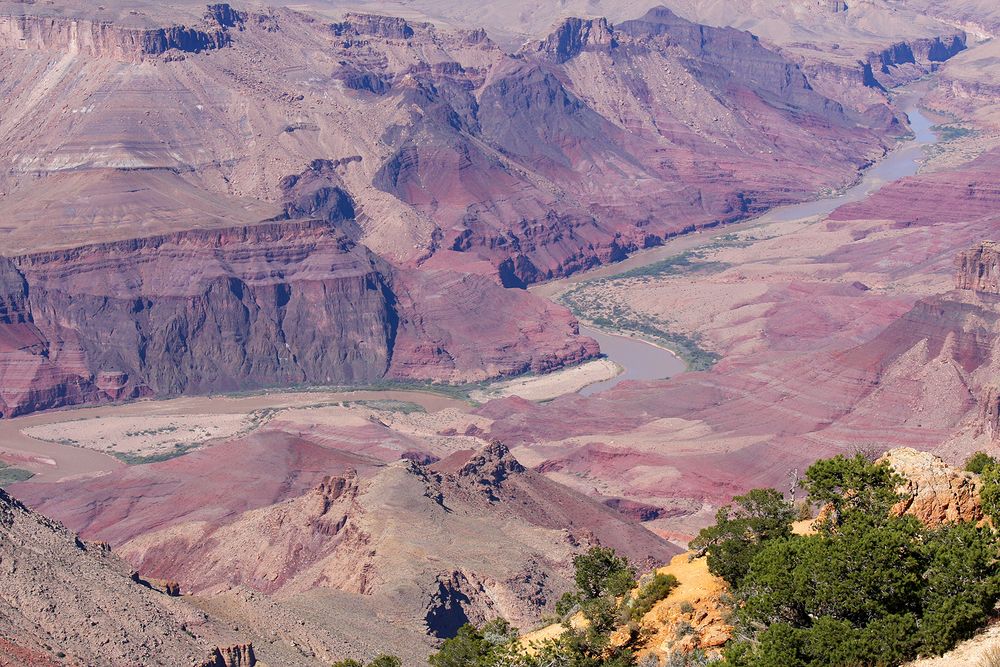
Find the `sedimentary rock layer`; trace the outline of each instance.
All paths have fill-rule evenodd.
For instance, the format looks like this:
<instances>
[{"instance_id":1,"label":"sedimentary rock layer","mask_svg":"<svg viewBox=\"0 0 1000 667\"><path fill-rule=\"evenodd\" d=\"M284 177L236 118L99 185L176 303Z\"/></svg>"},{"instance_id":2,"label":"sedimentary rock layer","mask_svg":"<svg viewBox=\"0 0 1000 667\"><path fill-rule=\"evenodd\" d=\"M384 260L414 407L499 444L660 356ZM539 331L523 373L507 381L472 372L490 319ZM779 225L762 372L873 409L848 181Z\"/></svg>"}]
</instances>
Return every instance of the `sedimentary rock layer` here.
<instances>
[{"instance_id":1,"label":"sedimentary rock layer","mask_svg":"<svg viewBox=\"0 0 1000 667\"><path fill-rule=\"evenodd\" d=\"M79 403L296 384L369 384L381 378L463 381L553 368L597 354L596 343L578 336L575 321L563 310L523 292L509 293L487 279L466 279L441 273L433 277L394 269L326 221L279 222L215 231L195 231L0 259L0 414L11 416L38 409ZM485 336L481 327L516 310L524 317Z\"/></svg>"},{"instance_id":2,"label":"sedimentary rock layer","mask_svg":"<svg viewBox=\"0 0 1000 667\"><path fill-rule=\"evenodd\" d=\"M962 253L956 258L956 272L955 285L956 289L970 290L992 294L1000 294L1000 247L992 241L985 241L978 246Z\"/></svg>"}]
</instances>

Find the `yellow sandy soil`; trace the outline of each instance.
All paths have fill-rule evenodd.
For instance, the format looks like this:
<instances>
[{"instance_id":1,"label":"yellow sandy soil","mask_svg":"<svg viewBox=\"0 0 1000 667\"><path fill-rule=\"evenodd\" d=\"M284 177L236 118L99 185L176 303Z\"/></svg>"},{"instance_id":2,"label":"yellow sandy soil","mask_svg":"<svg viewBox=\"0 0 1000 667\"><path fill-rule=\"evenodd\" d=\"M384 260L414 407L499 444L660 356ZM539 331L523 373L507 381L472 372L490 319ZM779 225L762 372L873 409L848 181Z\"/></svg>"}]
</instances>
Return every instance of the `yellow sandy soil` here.
<instances>
[{"instance_id":1,"label":"yellow sandy soil","mask_svg":"<svg viewBox=\"0 0 1000 667\"><path fill-rule=\"evenodd\" d=\"M641 624L649 633L636 647L640 656L645 654L668 655L674 651L687 651L697 647L709 651L720 646L728 639L731 629L726 620L728 609L720 601L727 588L722 580L709 572L706 558L692 558L692 551L674 557L668 565L658 569L657 573L674 575L680 583L669 596L655 605L643 618ZM525 647L559 637L566 629L560 624L553 624L527 634L521 639ZM624 643L630 640L630 634L624 629L613 635L612 640ZM689 624L694 631L678 638L678 627L683 623ZM578 615L570 619L573 627L582 627L586 621Z\"/></svg>"}]
</instances>

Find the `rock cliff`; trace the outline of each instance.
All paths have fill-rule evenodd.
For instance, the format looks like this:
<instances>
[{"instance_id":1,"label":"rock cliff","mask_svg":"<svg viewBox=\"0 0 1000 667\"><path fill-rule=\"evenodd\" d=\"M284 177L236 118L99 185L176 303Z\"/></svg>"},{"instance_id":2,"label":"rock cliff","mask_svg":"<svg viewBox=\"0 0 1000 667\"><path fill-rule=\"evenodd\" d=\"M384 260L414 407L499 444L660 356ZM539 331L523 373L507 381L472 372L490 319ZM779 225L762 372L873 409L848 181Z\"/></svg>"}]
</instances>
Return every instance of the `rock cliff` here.
<instances>
[{"instance_id":1,"label":"rock cliff","mask_svg":"<svg viewBox=\"0 0 1000 667\"><path fill-rule=\"evenodd\" d=\"M892 511L902 514L911 514L927 526L937 526L943 523L963 521L980 521L984 515L979 497L980 483L977 475L951 467L935 455L910 448L897 448L887 452L878 460L888 464L905 480L898 490L903 499Z\"/></svg>"},{"instance_id":2,"label":"rock cliff","mask_svg":"<svg viewBox=\"0 0 1000 667\"><path fill-rule=\"evenodd\" d=\"M867 74L866 84L872 86L883 86L887 88L902 84L915 79L966 49L967 35L960 30L949 36L939 36L894 43L881 50L867 54L860 64Z\"/></svg>"},{"instance_id":3,"label":"rock cliff","mask_svg":"<svg viewBox=\"0 0 1000 667\"><path fill-rule=\"evenodd\" d=\"M994 241L984 241L977 246L961 253L956 258L955 288L962 290L969 290L989 294L1000 294L1000 247Z\"/></svg>"},{"instance_id":4,"label":"rock cliff","mask_svg":"<svg viewBox=\"0 0 1000 667\"><path fill-rule=\"evenodd\" d=\"M213 25L190 27L179 25L154 28L133 28L89 19L53 18L38 16L0 16L0 48L9 48L84 54L95 57L104 57L125 61L134 61L163 54L171 50L193 53L226 47L232 42L227 27L234 25L238 15L226 6L215 5L215 12L210 13Z\"/></svg>"},{"instance_id":5,"label":"rock cliff","mask_svg":"<svg viewBox=\"0 0 1000 667\"><path fill-rule=\"evenodd\" d=\"M370 384L382 378L463 381L550 369L596 355L596 343L578 336L575 321L563 310L523 292L509 293L487 279L444 280L392 268L328 221L350 215L350 198L327 185L292 198L289 209L324 215L325 220L282 221L215 231L193 231L0 259L0 415L8 417L34 410L81 403L298 384ZM481 324L467 318L475 310L505 318L506 306L522 311L524 318L479 338Z\"/></svg>"}]
</instances>

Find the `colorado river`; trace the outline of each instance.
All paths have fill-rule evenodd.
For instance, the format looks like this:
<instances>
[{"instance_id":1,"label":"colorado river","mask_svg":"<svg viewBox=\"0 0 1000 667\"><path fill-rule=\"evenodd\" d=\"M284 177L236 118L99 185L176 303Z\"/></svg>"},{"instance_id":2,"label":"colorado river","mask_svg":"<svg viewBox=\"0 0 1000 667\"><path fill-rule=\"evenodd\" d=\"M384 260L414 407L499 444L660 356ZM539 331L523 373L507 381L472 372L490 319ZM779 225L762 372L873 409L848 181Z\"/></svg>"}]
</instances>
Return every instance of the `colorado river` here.
<instances>
[{"instance_id":1,"label":"colorado river","mask_svg":"<svg viewBox=\"0 0 1000 667\"><path fill-rule=\"evenodd\" d=\"M392 399L415 402L432 411L450 407L469 410L466 402L426 392L386 391L275 393L241 397L195 397L49 412L0 421L0 443L6 458L16 465L36 473L39 479L49 481L102 474L121 467L122 463L102 452L33 439L23 433L22 429L40 424L111 415L135 416L139 420L150 414L196 414L241 412L267 407L296 406L318 401L378 399ZM903 144L865 172L858 183L837 196L777 208L755 219L725 227L724 233L750 228L773 222L801 220L825 216L843 204L860 200L890 182L917 173L924 147L936 143L931 121L915 107L919 97L914 96L905 107L916 138ZM580 331L597 340L606 355L624 369L618 376L580 389L582 395L596 394L627 380L650 380L668 378L685 370L685 363L671 352L636 338L614 334L583 326ZM553 299L576 284L591 279L612 276L627 270L660 261L685 251L712 244L714 234L695 233L672 239L657 248L634 255L622 262L533 287L531 292Z\"/></svg>"},{"instance_id":2,"label":"colorado river","mask_svg":"<svg viewBox=\"0 0 1000 667\"><path fill-rule=\"evenodd\" d=\"M786 222L823 218L844 204L860 201L892 182L917 173L925 148L937 142L938 138L932 127L934 122L917 108L923 90L911 90L902 97L914 139L902 143L866 171L858 182L838 195L775 208L760 216L744 222L725 226L718 233L728 233L777 222ZM597 340L604 354L624 369L617 377L583 388L579 393L589 395L604 391L625 380L648 380L669 378L685 370L686 364L670 351L633 337L601 331L589 326L581 326L581 332ZM620 262L533 287L532 292L553 300L577 284L595 279L611 277L625 271L655 263L689 250L712 244L718 236L701 232L673 238L656 248L638 253Z\"/></svg>"}]
</instances>

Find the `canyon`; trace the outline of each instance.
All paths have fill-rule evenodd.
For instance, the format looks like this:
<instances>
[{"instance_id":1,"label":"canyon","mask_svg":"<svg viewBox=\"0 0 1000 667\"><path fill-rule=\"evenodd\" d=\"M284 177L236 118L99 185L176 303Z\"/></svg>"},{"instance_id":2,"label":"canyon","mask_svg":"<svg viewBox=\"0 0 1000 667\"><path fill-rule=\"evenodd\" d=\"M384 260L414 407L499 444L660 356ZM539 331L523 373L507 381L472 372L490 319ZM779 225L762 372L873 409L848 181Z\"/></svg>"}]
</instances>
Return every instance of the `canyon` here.
<instances>
[{"instance_id":1,"label":"canyon","mask_svg":"<svg viewBox=\"0 0 1000 667\"><path fill-rule=\"evenodd\" d=\"M15 575L0 588L0 646L14 664L123 664L316 665L392 652L414 666L463 625L504 617L522 632L535 628L573 584L573 556L594 545L611 546L645 571L668 563L732 496L764 485L790 491L812 461L839 453L931 452L956 465L973 451L1000 452L996 341L999 331L1000 116L996 113L995 10L974 0L932 7L920 2L568 3L562 10L521 1L477 9L453 0L300 5L58 2L0 4L0 217L0 462L24 473L0 492L1 547ZM947 516L969 508L935 505L955 480L940 477L914 489L913 511ZM126 600L110 650L105 627L85 625L115 603ZM640 348L634 362L620 358L611 333ZM49 570L24 565L51 551Z\"/></svg>"}]
</instances>

